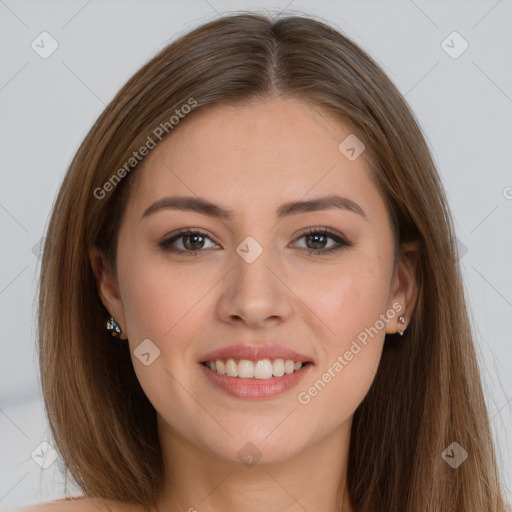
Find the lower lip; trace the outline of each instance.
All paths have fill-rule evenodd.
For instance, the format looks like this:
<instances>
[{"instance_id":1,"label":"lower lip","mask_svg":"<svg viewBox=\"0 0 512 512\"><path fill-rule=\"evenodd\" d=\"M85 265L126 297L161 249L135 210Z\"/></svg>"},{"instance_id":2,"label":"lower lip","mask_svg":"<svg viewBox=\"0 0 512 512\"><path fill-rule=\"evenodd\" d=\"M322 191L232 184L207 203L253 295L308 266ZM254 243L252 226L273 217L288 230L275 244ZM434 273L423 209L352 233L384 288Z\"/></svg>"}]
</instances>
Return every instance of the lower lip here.
<instances>
[{"instance_id":1,"label":"lower lip","mask_svg":"<svg viewBox=\"0 0 512 512\"><path fill-rule=\"evenodd\" d=\"M267 379L244 379L236 377L230 377L226 375L221 375L211 370L203 364L200 364L202 370L209 380L215 385L230 395L238 398L249 399L261 399L270 398L280 394L296 386L309 370L312 364L308 363L300 369L290 374L286 374L281 377L274 377Z\"/></svg>"}]
</instances>

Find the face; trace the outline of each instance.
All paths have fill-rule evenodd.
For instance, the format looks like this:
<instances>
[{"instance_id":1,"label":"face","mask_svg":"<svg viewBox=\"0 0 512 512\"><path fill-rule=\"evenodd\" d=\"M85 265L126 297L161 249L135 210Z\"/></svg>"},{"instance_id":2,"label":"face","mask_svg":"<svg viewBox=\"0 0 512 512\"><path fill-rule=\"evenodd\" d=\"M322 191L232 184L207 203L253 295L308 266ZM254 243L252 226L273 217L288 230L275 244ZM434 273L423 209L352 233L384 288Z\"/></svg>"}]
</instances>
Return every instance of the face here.
<instances>
[{"instance_id":1,"label":"face","mask_svg":"<svg viewBox=\"0 0 512 512\"><path fill-rule=\"evenodd\" d=\"M127 336L136 373L147 396L157 411L160 429L202 451L235 462L256 449L262 463L285 460L350 427L352 415L365 396L377 371L386 332L396 332L407 301L410 278L405 264L394 266L392 233L385 205L369 173L365 152L353 161L337 148L352 131L301 100L275 99L240 106L215 106L196 111L150 153L140 169L120 227L117 260L117 283L106 273L100 279L101 297Z\"/></svg>"}]
</instances>

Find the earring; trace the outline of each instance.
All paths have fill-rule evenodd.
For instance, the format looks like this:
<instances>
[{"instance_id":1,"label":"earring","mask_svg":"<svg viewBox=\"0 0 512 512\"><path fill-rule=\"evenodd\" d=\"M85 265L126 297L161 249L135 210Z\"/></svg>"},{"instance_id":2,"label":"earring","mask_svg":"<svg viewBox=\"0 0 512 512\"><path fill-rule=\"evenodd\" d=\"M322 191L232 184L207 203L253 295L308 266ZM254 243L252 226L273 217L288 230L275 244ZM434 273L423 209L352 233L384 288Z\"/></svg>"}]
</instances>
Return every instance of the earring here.
<instances>
[{"instance_id":1,"label":"earring","mask_svg":"<svg viewBox=\"0 0 512 512\"><path fill-rule=\"evenodd\" d=\"M403 324L407 323L406 322L405 316L401 315L398 319L399 322ZM404 336L403 335L406 329L405 325L403 329L398 329L397 331L400 336Z\"/></svg>"},{"instance_id":2,"label":"earring","mask_svg":"<svg viewBox=\"0 0 512 512\"><path fill-rule=\"evenodd\" d=\"M121 333L121 329L119 325L112 315L107 320L106 324L106 328L109 333L114 337L118 337Z\"/></svg>"}]
</instances>

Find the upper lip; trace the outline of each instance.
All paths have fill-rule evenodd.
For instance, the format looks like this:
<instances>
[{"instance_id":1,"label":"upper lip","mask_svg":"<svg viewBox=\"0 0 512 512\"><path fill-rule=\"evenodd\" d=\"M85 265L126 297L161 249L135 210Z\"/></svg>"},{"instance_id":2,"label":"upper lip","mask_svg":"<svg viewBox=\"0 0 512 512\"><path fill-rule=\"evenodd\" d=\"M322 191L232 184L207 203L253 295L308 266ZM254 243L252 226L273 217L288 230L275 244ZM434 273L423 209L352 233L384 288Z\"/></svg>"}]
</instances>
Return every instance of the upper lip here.
<instances>
[{"instance_id":1,"label":"upper lip","mask_svg":"<svg viewBox=\"0 0 512 512\"><path fill-rule=\"evenodd\" d=\"M266 359L277 359L292 360L296 362L310 362L312 359L295 351L281 346L273 345L262 346L244 345L231 345L210 352L201 358L200 362L220 360L235 359L243 359L256 361Z\"/></svg>"}]
</instances>

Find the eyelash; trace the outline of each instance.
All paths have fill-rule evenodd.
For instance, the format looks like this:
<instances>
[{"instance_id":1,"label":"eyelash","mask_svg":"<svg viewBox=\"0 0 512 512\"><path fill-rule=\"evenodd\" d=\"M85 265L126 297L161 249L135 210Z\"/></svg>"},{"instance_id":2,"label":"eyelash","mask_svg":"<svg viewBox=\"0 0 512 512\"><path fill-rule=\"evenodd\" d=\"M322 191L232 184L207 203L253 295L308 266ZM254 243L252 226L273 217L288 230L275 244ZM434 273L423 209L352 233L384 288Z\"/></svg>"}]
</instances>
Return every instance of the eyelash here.
<instances>
[{"instance_id":1,"label":"eyelash","mask_svg":"<svg viewBox=\"0 0 512 512\"><path fill-rule=\"evenodd\" d=\"M307 236L316 235L325 236L335 241L338 244L326 249L304 249L308 250L310 255L324 255L336 252L342 249L347 248L352 246L352 244L339 235L325 228L310 228L305 232L303 233L296 239L299 240ZM197 230L183 229L171 237L163 241L158 244L161 249L165 251L180 254L185 254L188 256L198 256L200 252L205 252L203 249L194 251L184 250L173 247L173 243L186 235L199 235L210 239L207 233Z\"/></svg>"}]
</instances>

